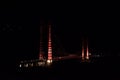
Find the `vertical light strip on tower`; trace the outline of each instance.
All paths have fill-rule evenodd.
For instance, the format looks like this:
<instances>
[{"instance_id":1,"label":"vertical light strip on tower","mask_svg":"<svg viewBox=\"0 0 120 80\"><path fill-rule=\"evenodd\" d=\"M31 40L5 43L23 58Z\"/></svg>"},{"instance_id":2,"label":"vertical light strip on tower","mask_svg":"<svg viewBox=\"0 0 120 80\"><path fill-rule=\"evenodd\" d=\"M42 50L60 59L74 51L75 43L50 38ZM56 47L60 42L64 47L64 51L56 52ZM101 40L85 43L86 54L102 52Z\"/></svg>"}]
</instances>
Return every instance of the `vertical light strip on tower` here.
<instances>
[{"instance_id":1,"label":"vertical light strip on tower","mask_svg":"<svg viewBox=\"0 0 120 80\"><path fill-rule=\"evenodd\" d=\"M84 60L84 40L82 40L82 60Z\"/></svg>"},{"instance_id":2,"label":"vertical light strip on tower","mask_svg":"<svg viewBox=\"0 0 120 80\"><path fill-rule=\"evenodd\" d=\"M89 59L89 54L88 45L88 41L85 43L87 43L86 46L87 47L86 50L86 59Z\"/></svg>"},{"instance_id":3,"label":"vertical light strip on tower","mask_svg":"<svg viewBox=\"0 0 120 80\"><path fill-rule=\"evenodd\" d=\"M52 62L52 48L51 35L51 25L49 25L48 28L49 29L48 32L49 30L48 35L48 58L47 62L50 63Z\"/></svg>"},{"instance_id":4,"label":"vertical light strip on tower","mask_svg":"<svg viewBox=\"0 0 120 80\"><path fill-rule=\"evenodd\" d=\"M42 33L43 35L42 27L41 25L40 30L40 45L39 56L39 60L43 60L43 54L44 56L43 47L43 38Z\"/></svg>"}]
</instances>

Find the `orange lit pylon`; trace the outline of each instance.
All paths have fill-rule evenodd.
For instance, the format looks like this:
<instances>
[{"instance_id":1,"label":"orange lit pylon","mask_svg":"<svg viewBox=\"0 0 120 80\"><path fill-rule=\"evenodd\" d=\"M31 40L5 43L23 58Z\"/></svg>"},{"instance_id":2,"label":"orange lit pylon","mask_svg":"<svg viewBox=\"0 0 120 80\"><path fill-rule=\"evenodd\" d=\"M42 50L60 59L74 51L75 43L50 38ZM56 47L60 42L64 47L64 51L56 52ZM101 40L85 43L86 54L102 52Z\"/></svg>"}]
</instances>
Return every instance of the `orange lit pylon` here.
<instances>
[{"instance_id":1,"label":"orange lit pylon","mask_svg":"<svg viewBox=\"0 0 120 80\"><path fill-rule=\"evenodd\" d=\"M49 27L48 38L48 62L52 62L52 47L51 34L51 25L47 26Z\"/></svg>"},{"instance_id":2,"label":"orange lit pylon","mask_svg":"<svg viewBox=\"0 0 120 80\"><path fill-rule=\"evenodd\" d=\"M89 59L89 52L88 47L88 43L87 41L86 48L87 46L86 53L86 59Z\"/></svg>"},{"instance_id":3,"label":"orange lit pylon","mask_svg":"<svg viewBox=\"0 0 120 80\"><path fill-rule=\"evenodd\" d=\"M82 60L84 61L85 60L89 60L89 52L88 45L88 41L83 39L82 42Z\"/></svg>"},{"instance_id":4,"label":"orange lit pylon","mask_svg":"<svg viewBox=\"0 0 120 80\"><path fill-rule=\"evenodd\" d=\"M84 60L84 41L82 41L82 60Z\"/></svg>"}]
</instances>

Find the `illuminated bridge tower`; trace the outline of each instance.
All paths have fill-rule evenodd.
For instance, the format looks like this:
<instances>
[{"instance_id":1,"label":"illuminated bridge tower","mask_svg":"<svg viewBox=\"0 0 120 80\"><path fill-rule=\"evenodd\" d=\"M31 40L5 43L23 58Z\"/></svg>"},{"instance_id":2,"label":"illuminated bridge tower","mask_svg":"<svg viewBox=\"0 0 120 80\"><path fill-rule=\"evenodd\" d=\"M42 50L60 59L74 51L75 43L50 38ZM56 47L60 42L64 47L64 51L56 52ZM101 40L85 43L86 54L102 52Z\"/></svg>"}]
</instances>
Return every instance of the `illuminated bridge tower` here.
<instances>
[{"instance_id":1,"label":"illuminated bridge tower","mask_svg":"<svg viewBox=\"0 0 120 80\"><path fill-rule=\"evenodd\" d=\"M39 60L43 60L44 59L44 55L43 46L43 30L41 25L40 27L40 43L39 56Z\"/></svg>"},{"instance_id":2,"label":"illuminated bridge tower","mask_svg":"<svg viewBox=\"0 0 120 80\"><path fill-rule=\"evenodd\" d=\"M82 40L82 60L84 61L85 56L84 58L85 55L84 54L84 40Z\"/></svg>"},{"instance_id":3,"label":"illuminated bridge tower","mask_svg":"<svg viewBox=\"0 0 120 80\"><path fill-rule=\"evenodd\" d=\"M86 59L89 60L89 54L88 45L88 41L86 41Z\"/></svg>"},{"instance_id":4,"label":"illuminated bridge tower","mask_svg":"<svg viewBox=\"0 0 120 80\"><path fill-rule=\"evenodd\" d=\"M89 52L88 45L88 41L83 39L82 42L82 61L89 60Z\"/></svg>"},{"instance_id":5,"label":"illuminated bridge tower","mask_svg":"<svg viewBox=\"0 0 120 80\"><path fill-rule=\"evenodd\" d=\"M51 33L51 25L49 23L48 28L48 57L47 61L48 63L52 63L52 46Z\"/></svg>"}]
</instances>

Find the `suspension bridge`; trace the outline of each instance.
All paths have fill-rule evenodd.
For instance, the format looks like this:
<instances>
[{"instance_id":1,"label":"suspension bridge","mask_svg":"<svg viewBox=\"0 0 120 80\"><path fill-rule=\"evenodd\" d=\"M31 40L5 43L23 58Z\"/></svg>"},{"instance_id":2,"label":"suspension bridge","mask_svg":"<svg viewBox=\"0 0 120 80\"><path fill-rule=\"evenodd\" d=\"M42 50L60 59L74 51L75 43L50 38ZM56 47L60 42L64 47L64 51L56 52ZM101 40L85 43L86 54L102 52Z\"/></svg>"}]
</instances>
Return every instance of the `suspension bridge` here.
<instances>
[{"instance_id":1,"label":"suspension bridge","mask_svg":"<svg viewBox=\"0 0 120 80\"><path fill-rule=\"evenodd\" d=\"M47 66L52 64L54 61L58 61L70 59L78 59L82 62L89 62L90 60L91 53L90 55L88 47L88 41L84 39L82 41L82 50L80 54L71 54L65 53L64 49L61 49L64 47L60 46L58 48L63 50L58 50L56 53L54 50L55 48L53 44L54 39L53 41L52 36L53 36L52 31L52 25L49 23L47 26L46 32L47 34L47 53L45 53L43 45L45 45L42 43L45 43L43 37L44 30L43 29L44 26L40 26L40 41L39 54L38 59L32 60L25 60L20 62L19 67L27 67L40 66L44 66L48 65ZM58 51L60 55L61 54L60 56L55 56L53 55L57 54ZM59 43L58 45L60 45ZM53 50L53 46L54 48Z\"/></svg>"}]
</instances>

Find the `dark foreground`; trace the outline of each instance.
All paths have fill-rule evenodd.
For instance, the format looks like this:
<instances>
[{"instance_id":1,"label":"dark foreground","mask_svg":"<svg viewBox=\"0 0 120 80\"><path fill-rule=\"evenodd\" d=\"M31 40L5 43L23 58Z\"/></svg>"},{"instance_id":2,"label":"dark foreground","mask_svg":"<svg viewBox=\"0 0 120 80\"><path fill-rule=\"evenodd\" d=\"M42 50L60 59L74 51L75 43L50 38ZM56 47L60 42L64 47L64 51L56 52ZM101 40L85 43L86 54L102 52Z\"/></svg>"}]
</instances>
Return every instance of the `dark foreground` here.
<instances>
[{"instance_id":1,"label":"dark foreground","mask_svg":"<svg viewBox=\"0 0 120 80\"><path fill-rule=\"evenodd\" d=\"M120 79L119 76L120 69L119 62L119 58L115 58L109 57L111 58L105 58L97 60L96 58L96 62L90 63L92 62L88 63L80 63L80 61L78 60L68 60L56 62L54 62L52 66L48 68L37 67L35 68L20 69L18 70L17 68L16 76L16 80L70 80L68 79L73 80L88 80L86 79L93 80L102 80L107 79L118 80Z\"/></svg>"}]
</instances>

